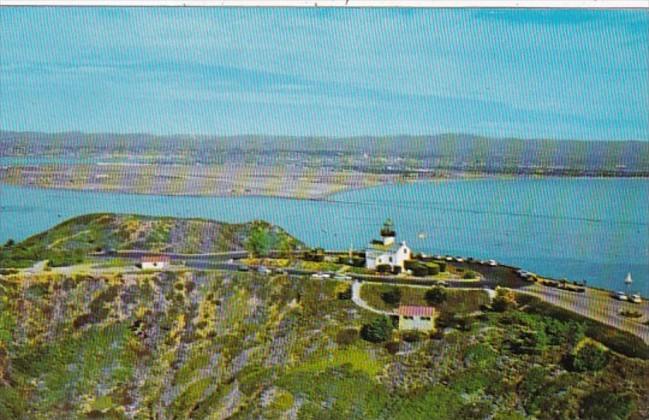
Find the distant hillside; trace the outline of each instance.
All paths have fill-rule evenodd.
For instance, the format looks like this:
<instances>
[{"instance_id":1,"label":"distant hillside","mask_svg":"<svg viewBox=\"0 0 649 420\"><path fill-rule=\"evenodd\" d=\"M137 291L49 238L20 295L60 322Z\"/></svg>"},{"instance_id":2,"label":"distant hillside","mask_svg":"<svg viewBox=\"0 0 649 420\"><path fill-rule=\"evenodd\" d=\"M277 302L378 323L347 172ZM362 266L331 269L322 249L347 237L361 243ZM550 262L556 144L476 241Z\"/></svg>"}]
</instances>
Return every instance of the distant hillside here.
<instances>
[{"instance_id":1,"label":"distant hillside","mask_svg":"<svg viewBox=\"0 0 649 420\"><path fill-rule=\"evenodd\" d=\"M22 267L31 265L36 261L48 259L56 266L82 259L89 252L113 249L118 250L145 250L181 253L206 253L245 250L247 242L254 232L261 232L268 249L293 249L303 244L281 228L262 221L256 221L240 224L231 224L201 219L182 219L166 217L154 217L135 215L101 214L90 214L68 220L44 232L29 238L17 244L1 247L0 252L0 267Z\"/></svg>"},{"instance_id":2,"label":"distant hillside","mask_svg":"<svg viewBox=\"0 0 649 420\"><path fill-rule=\"evenodd\" d=\"M346 138L248 135L244 136L195 136L189 135L157 136L148 134L68 133L44 133L0 131L0 156L23 156L38 155L80 157L105 156L113 154L133 156L144 155L157 155L156 163L180 160L205 164L261 161L271 164L276 161L284 162L291 157L300 160L313 157L334 159L335 167L340 165L358 170L377 170L375 161L368 162L368 157L413 159L410 168L473 171L484 173L509 173L564 175L631 176L649 176L649 142L642 139L631 141L592 141L541 139L495 138L457 133L415 136L355 137ZM399 162L391 162L390 167L399 168Z\"/></svg>"}]
</instances>

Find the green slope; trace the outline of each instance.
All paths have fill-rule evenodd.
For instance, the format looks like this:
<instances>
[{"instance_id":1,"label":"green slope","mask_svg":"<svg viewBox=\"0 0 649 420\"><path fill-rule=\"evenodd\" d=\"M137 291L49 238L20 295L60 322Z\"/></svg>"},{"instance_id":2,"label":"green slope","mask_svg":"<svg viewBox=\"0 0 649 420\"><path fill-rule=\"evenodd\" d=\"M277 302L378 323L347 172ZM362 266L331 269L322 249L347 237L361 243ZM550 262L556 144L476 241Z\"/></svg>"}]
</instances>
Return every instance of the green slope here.
<instances>
[{"instance_id":1,"label":"green slope","mask_svg":"<svg viewBox=\"0 0 649 420\"><path fill-rule=\"evenodd\" d=\"M6 245L0 248L0 267L27 267L38 261L49 259L52 265L65 265L81 261L90 252L106 250L147 250L159 252L192 253L205 253L244 250L253 238L265 248L286 250L293 249L304 245L281 228L262 221L255 221L239 224L231 224L202 219L184 219L165 217L153 217L137 215L105 214L89 214L68 220L44 232L29 238L17 244Z\"/></svg>"}]
</instances>

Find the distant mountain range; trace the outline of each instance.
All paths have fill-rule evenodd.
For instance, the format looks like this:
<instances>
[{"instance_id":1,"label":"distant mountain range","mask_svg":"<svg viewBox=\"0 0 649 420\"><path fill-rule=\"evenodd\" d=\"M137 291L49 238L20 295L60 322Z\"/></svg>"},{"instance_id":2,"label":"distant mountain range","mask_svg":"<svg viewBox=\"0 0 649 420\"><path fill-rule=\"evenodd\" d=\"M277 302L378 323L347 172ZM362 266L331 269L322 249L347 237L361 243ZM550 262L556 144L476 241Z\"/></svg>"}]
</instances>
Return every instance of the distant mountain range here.
<instances>
[{"instance_id":1,"label":"distant mountain range","mask_svg":"<svg viewBox=\"0 0 649 420\"><path fill-rule=\"evenodd\" d=\"M69 155L77 156L138 155L146 154L207 164L241 159L252 161L262 156L265 163L304 158L329 160L337 167L347 166L357 170L378 168L382 170L393 168L397 171L442 169L471 172L575 175L630 176L649 176L649 141L596 141L492 138L463 134L445 134L426 136L349 137L349 138L268 136L259 135L239 136L202 136L182 135L160 136L145 134L89 134L72 132L51 134L31 132L0 131L0 156Z\"/></svg>"}]
</instances>

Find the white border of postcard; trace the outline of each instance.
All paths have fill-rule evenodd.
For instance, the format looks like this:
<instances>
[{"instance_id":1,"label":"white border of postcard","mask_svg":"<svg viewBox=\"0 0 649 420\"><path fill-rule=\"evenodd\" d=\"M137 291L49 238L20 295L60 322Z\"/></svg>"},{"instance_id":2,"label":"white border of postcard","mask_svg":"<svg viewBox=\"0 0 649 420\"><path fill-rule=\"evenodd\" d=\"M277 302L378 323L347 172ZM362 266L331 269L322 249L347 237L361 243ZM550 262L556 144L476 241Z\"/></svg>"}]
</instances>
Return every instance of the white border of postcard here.
<instances>
[{"instance_id":1,"label":"white border of postcard","mask_svg":"<svg viewBox=\"0 0 649 420\"><path fill-rule=\"evenodd\" d=\"M649 0L504 0L0 0L0 6L117 6L130 7L153 6L180 7L295 7L402 7L451 8L475 7L480 8L649 8Z\"/></svg>"}]
</instances>

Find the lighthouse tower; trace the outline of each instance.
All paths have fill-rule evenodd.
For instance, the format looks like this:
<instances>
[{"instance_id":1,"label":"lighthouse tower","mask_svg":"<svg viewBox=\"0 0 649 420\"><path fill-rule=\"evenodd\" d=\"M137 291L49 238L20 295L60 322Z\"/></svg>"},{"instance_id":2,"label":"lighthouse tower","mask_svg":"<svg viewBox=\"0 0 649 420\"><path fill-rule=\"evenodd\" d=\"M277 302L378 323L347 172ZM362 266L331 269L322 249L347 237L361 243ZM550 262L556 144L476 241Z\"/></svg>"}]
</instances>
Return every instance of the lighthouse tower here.
<instances>
[{"instance_id":1,"label":"lighthouse tower","mask_svg":"<svg viewBox=\"0 0 649 420\"><path fill-rule=\"evenodd\" d=\"M382 238L383 244L385 246L391 246L395 242L396 234L394 227L394 224L392 220L388 218L384 223L380 233Z\"/></svg>"}]
</instances>

